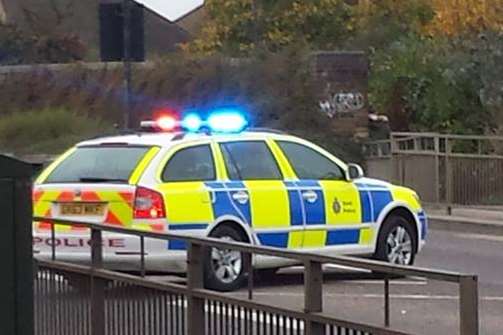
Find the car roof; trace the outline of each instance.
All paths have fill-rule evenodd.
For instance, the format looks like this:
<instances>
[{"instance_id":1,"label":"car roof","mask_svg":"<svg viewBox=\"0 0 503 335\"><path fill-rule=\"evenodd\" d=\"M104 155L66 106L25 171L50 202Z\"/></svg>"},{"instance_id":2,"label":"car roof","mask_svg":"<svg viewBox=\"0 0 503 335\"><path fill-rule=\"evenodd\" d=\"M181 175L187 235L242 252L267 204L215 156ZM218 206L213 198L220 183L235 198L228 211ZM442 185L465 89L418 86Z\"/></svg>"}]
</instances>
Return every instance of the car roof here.
<instances>
[{"instance_id":1,"label":"car roof","mask_svg":"<svg viewBox=\"0 0 503 335\"><path fill-rule=\"evenodd\" d=\"M183 144L197 143L209 140L218 141L247 140L263 140L268 139L290 141L299 143L312 147L316 147L319 152L332 158L339 165L346 168L347 164L326 150L318 146L311 142L295 136L281 133L273 130L265 131L256 131L246 131L235 134L215 134L193 133L161 133L163 132L149 133L141 132L124 135L104 137L93 139L78 143L77 147L87 146L112 145L116 144L119 145L157 146L163 148L169 148L176 145Z\"/></svg>"},{"instance_id":2,"label":"car roof","mask_svg":"<svg viewBox=\"0 0 503 335\"><path fill-rule=\"evenodd\" d=\"M252 132L246 131L238 134L215 134L193 133L144 133L140 132L132 134L114 136L102 137L84 141L77 144L78 147L83 146L118 144L139 145L169 147L176 144L202 141L205 140L215 140L220 141L224 140L255 139L293 139L302 140L294 136L270 132Z\"/></svg>"}]
</instances>

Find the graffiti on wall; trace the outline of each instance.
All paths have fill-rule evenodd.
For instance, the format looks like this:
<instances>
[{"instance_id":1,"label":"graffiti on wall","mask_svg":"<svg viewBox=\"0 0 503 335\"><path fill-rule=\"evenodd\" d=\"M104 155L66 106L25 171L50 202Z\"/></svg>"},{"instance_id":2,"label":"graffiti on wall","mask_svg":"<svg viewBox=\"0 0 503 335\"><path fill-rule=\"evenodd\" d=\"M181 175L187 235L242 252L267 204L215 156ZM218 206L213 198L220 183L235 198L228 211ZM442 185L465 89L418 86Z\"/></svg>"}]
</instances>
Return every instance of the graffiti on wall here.
<instances>
[{"instance_id":1,"label":"graffiti on wall","mask_svg":"<svg viewBox=\"0 0 503 335\"><path fill-rule=\"evenodd\" d=\"M348 115L360 110L365 107L365 99L363 95L359 92L339 92L341 93L331 94L328 99L322 100L319 102L319 106L322 112L329 116L331 118Z\"/></svg>"}]
</instances>

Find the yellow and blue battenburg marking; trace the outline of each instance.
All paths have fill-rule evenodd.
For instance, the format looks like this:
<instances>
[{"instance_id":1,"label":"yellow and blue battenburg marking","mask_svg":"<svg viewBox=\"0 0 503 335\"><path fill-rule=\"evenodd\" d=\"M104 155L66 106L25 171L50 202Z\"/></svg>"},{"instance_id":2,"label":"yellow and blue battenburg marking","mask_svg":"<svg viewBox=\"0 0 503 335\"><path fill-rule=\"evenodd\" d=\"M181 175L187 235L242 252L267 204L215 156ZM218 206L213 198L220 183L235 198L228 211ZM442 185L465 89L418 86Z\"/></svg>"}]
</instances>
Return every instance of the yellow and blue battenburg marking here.
<instances>
[{"instance_id":1,"label":"yellow and blue battenburg marking","mask_svg":"<svg viewBox=\"0 0 503 335\"><path fill-rule=\"evenodd\" d=\"M232 216L237 218L247 225L251 225L252 221L252 215L249 201L245 203L239 203L232 198L232 194L236 192L244 192L248 193L246 186L243 182L236 182L208 182L204 183L206 187L210 192L212 197L211 201L212 205L213 218L219 218L225 216ZM207 223L180 223L168 225L168 229L172 231L191 231L204 230L208 228L209 222ZM174 240L169 242L168 246L169 250L186 250L186 244L182 241L176 241Z\"/></svg>"},{"instance_id":2,"label":"yellow and blue battenburg marking","mask_svg":"<svg viewBox=\"0 0 503 335\"><path fill-rule=\"evenodd\" d=\"M249 201L245 203L239 203L232 198L232 193L239 192L244 192L248 193L246 186L243 182L208 182L204 184L210 189L213 194L212 204L214 216L216 218L224 216L233 216L238 218L245 224L251 225L252 221L252 215Z\"/></svg>"},{"instance_id":3,"label":"yellow and blue battenburg marking","mask_svg":"<svg viewBox=\"0 0 503 335\"><path fill-rule=\"evenodd\" d=\"M331 246L351 244L358 244L360 237L360 229L337 229L337 224L329 225L328 215L327 211L331 210L326 206L324 187L318 181L312 180L302 180L298 181L284 182L288 190L290 202L290 210L295 216L291 215L292 224L305 225L305 232L302 245L304 247L316 247ZM302 194L306 191L311 192L315 200L311 201L304 199Z\"/></svg>"},{"instance_id":4,"label":"yellow and blue battenburg marking","mask_svg":"<svg viewBox=\"0 0 503 335\"><path fill-rule=\"evenodd\" d=\"M362 211L362 223L375 223L383 209L390 203L394 200L391 192L386 186L376 184L362 183L355 183L359 191Z\"/></svg>"},{"instance_id":5,"label":"yellow and blue battenburg marking","mask_svg":"<svg viewBox=\"0 0 503 335\"><path fill-rule=\"evenodd\" d=\"M418 217L421 225L421 240L426 240L428 232L428 223L427 219L426 214L423 210L418 213Z\"/></svg>"},{"instance_id":6,"label":"yellow and blue battenburg marking","mask_svg":"<svg viewBox=\"0 0 503 335\"><path fill-rule=\"evenodd\" d=\"M282 248L310 248L356 244L370 245L376 232L375 224L384 208L394 200L394 192L388 185L369 183L356 183L346 190L352 199L332 199L327 196L338 195L337 191L328 191L328 183L311 180L299 180L301 181L267 182L205 182L205 187L210 191L212 218L208 223L185 223L169 224L168 229L174 231L194 231L207 229L212 220L226 216L238 218L241 222L253 229L260 244L267 246ZM427 225L425 212L417 212L422 226L422 239L426 239ZM185 243L173 240L169 245L169 250L185 250ZM248 200L239 202L234 196L237 192L248 195ZM259 185L276 187L276 191L268 192L267 188L257 192ZM336 211L331 204L332 200L340 208ZM284 209L287 214L276 214ZM361 224L367 224L370 226L361 228ZM267 200L260 198L268 194ZM360 227L351 228L352 224Z\"/></svg>"},{"instance_id":7,"label":"yellow and blue battenburg marking","mask_svg":"<svg viewBox=\"0 0 503 335\"><path fill-rule=\"evenodd\" d=\"M207 228L209 224L170 224L172 225L168 225L168 230L174 231L175 232L192 231L203 230ZM185 242L181 240L170 240L168 243L168 249L171 250L186 250L187 248L186 242Z\"/></svg>"}]
</instances>

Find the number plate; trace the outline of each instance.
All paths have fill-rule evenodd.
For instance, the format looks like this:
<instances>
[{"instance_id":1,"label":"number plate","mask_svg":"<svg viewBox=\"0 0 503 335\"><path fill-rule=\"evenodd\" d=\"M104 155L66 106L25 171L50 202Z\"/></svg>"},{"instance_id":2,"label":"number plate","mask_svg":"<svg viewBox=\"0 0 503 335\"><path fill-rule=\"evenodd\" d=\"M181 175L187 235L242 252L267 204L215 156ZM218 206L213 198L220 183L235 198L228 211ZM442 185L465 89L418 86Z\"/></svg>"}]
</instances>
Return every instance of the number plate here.
<instances>
[{"instance_id":1,"label":"number plate","mask_svg":"<svg viewBox=\"0 0 503 335\"><path fill-rule=\"evenodd\" d=\"M60 204L60 214L66 216L102 216L105 211L105 205L98 203L74 203L70 204Z\"/></svg>"}]
</instances>

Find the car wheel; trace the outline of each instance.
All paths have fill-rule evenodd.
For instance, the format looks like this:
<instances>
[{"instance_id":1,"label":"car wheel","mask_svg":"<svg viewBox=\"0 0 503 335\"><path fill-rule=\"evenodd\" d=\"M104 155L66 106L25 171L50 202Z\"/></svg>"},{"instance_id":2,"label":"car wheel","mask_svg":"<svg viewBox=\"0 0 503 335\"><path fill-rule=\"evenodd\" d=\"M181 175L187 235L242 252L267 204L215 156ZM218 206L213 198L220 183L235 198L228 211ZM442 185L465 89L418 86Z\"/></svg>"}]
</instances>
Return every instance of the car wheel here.
<instances>
[{"instance_id":1,"label":"car wheel","mask_svg":"<svg viewBox=\"0 0 503 335\"><path fill-rule=\"evenodd\" d=\"M403 265L413 265L415 258L416 243L415 236L413 232L411 224L404 217L396 215L392 215L385 221L378 237L376 252L374 258L394 264Z\"/></svg>"},{"instance_id":2,"label":"car wheel","mask_svg":"<svg viewBox=\"0 0 503 335\"><path fill-rule=\"evenodd\" d=\"M238 251L229 249L209 248L206 253L205 272L205 287L215 290L224 292L236 290L242 286L245 277L244 262L244 254ZM245 242L246 240L239 231L229 226L221 225L211 232L210 237L219 238L226 241Z\"/></svg>"}]
</instances>

